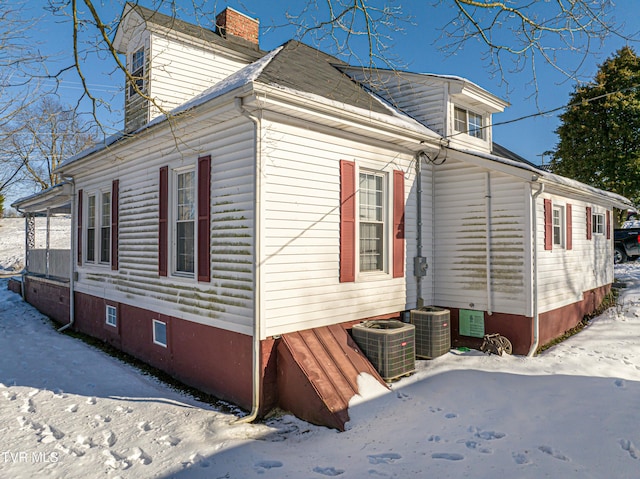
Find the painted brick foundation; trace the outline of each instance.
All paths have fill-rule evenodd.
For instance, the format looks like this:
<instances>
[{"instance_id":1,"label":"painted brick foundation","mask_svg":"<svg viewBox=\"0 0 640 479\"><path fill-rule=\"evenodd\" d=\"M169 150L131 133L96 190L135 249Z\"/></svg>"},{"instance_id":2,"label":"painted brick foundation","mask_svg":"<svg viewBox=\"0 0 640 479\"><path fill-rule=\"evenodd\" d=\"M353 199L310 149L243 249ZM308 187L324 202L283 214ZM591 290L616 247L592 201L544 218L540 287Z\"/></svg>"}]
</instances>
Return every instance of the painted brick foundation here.
<instances>
[{"instance_id":1,"label":"painted brick foundation","mask_svg":"<svg viewBox=\"0 0 640 479\"><path fill-rule=\"evenodd\" d=\"M252 341L250 336L211 327L131 306L76 292L75 297L75 320L74 329L99 339L169 374L188 385L249 410L252 405ZM540 315L540 345L545 344L577 325L585 315L594 312L610 289L610 285L585 292L582 301ZM27 301L59 323L66 324L69 320L69 289L67 284L28 276L24 284ZM485 316L485 332L498 332L511 340L515 354L527 354L533 342L533 320L529 317L499 313ZM269 339L261 342L261 414L265 414L279 403L278 340ZM452 347L465 346L479 348L482 339L459 336L459 309L447 308L451 311ZM153 343L153 319L165 322L167 326L167 347ZM115 306L117 313L117 328L106 324L106 305ZM20 282L13 280L10 289L20 292ZM342 326L348 329L353 321Z\"/></svg>"},{"instance_id":2,"label":"painted brick foundation","mask_svg":"<svg viewBox=\"0 0 640 479\"><path fill-rule=\"evenodd\" d=\"M66 324L69 320L69 288L68 283L61 282L34 277L25 276L24 292L26 301L41 312L57 322Z\"/></svg>"},{"instance_id":3,"label":"painted brick foundation","mask_svg":"<svg viewBox=\"0 0 640 479\"><path fill-rule=\"evenodd\" d=\"M585 316L594 312L611 289L611 284L583 293L583 300L557 309L540 314L539 321L539 346L544 345L557 338L577 325ZM497 313L490 315L485 314L485 333L492 333L498 332L509 339L513 346L513 354L526 355L534 342L533 325L533 318L520 315ZM464 346L479 349L483 339L459 335L459 308L447 308L451 311L452 347Z\"/></svg>"},{"instance_id":4,"label":"painted brick foundation","mask_svg":"<svg viewBox=\"0 0 640 479\"><path fill-rule=\"evenodd\" d=\"M212 327L124 304L115 303L81 293L76 293L76 319L74 328L88 335L102 339L117 348L169 374L184 383L216 397L233 403L250 411L252 404L252 340L249 336ZM275 360L275 340L261 341L262 365L262 412L267 412L276 405L277 399ZM153 319L167 323L167 347L155 344L153 340ZM110 326L105 323L107 304L115 306L118 312L118 328Z\"/></svg>"}]
</instances>

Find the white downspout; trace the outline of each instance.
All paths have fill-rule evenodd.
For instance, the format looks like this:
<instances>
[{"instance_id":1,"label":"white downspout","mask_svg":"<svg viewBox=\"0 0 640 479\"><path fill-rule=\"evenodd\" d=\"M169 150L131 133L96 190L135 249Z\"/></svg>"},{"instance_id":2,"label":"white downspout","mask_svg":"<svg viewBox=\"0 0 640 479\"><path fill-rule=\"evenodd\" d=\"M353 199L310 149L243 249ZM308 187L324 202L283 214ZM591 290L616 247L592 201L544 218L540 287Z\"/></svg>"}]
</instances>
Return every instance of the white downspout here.
<instances>
[{"instance_id":1,"label":"white downspout","mask_svg":"<svg viewBox=\"0 0 640 479\"><path fill-rule=\"evenodd\" d=\"M260 352L261 322L261 262L262 258L261 251L261 186L262 168L261 163L262 159L261 152L261 119L253 115L245 109L242 98L238 97L235 100L235 107L240 113L254 123L255 129L255 168L254 172L255 178L255 202L254 225L254 312L253 339L252 364L252 409L249 415L239 419L235 422L246 423L254 421L258 416L260 405L260 396L261 390L260 386L261 356Z\"/></svg>"},{"instance_id":2,"label":"white downspout","mask_svg":"<svg viewBox=\"0 0 640 479\"><path fill-rule=\"evenodd\" d=\"M62 332L71 327L75 321L75 270L74 272L77 247L76 243L77 239L77 235L76 234L78 217L77 219L75 181L71 178L65 179L72 186L71 203L71 228L69 268L69 323L58 329L58 332Z\"/></svg>"},{"instance_id":3,"label":"white downspout","mask_svg":"<svg viewBox=\"0 0 640 479\"><path fill-rule=\"evenodd\" d=\"M423 194L422 189L422 161L423 153L421 152L416 155L416 174L417 196L416 210L417 214L416 258L422 258L423 242L422 199ZM416 305L417 308L422 308L424 305L424 300L422 292L423 284L423 278L419 271L414 271L416 275L416 286L417 290ZM416 267L414 263L414 270L416 270Z\"/></svg>"},{"instance_id":4,"label":"white downspout","mask_svg":"<svg viewBox=\"0 0 640 479\"><path fill-rule=\"evenodd\" d=\"M50 273L50 213L50 208L47 208L46 227L46 234L45 265L45 278L49 279Z\"/></svg>"},{"instance_id":5,"label":"white downspout","mask_svg":"<svg viewBox=\"0 0 640 479\"><path fill-rule=\"evenodd\" d=\"M533 242L532 246L533 266L532 296L533 308L533 329L534 341L527 355L529 358L534 356L539 345L539 324L538 301L538 257L537 234L537 208L536 199L545 190L545 185L541 184L539 189L531 195L532 201L532 206L531 204Z\"/></svg>"},{"instance_id":6,"label":"white downspout","mask_svg":"<svg viewBox=\"0 0 640 479\"><path fill-rule=\"evenodd\" d=\"M491 272L491 245L492 237L491 230L492 226L491 217L492 212L491 195L490 172L486 172L485 181L485 208L486 230L486 283L487 305L487 314L491 316L493 312L492 297L492 290L491 285L492 281Z\"/></svg>"}]
</instances>

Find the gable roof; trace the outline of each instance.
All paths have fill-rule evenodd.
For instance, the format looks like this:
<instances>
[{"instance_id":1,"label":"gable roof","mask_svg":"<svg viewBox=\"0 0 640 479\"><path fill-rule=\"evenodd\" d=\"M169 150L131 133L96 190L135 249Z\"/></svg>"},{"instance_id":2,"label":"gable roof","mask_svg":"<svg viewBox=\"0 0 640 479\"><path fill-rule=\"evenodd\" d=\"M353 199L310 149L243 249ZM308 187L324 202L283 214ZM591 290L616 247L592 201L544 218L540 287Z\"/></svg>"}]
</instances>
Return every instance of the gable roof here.
<instances>
[{"instance_id":1,"label":"gable roof","mask_svg":"<svg viewBox=\"0 0 640 479\"><path fill-rule=\"evenodd\" d=\"M493 141L491 153L496 156L524 163L533 167L540 168L540 165L537 165L505 147Z\"/></svg>"},{"instance_id":2,"label":"gable roof","mask_svg":"<svg viewBox=\"0 0 640 479\"><path fill-rule=\"evenodd\" d=\"M113 42L118 51L123 52L125 46L130 39L126 36L135 30L135 25L141 22L145 23L148 29L157 31L178 33L213 44L246 56L255 61L267 52L260 49L258 45L238 37L233 36L223 37L216 29L212 30L201 25L196 25L162 13L156 10L149 9L135 3L127 2L124 7ZM213 26L216 19L212 19ZM132 21L134 25L130 25Z\"/></svg>"},{"instance_id":3,"label":"gable roof","mask_svg":"<svg viewBox=\"0 0 640 479\"><path fill-rule=\"evenodd\" d=\"M264 69L255 81L281 88L302 92L378 113L389 115L391 111L387 107L348 76L337 69L334 65L340 63L338 59L300 42L291 40L285 43L280 51Z\"/></svg>"}]
</instances>

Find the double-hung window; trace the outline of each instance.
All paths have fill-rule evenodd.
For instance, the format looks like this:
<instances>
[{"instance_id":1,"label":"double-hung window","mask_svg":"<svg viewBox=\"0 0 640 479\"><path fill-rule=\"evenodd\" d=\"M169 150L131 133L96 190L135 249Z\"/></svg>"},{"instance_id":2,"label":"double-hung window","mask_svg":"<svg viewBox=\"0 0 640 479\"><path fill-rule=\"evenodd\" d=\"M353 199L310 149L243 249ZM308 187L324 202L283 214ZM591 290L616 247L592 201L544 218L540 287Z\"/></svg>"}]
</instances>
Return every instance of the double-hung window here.
<instances>
[{"instance_id":1,"label":"double-hung window","mask_svg":"<svg viewBox=\"0 0 640 479\"><path fill-rule=\"evenodd\" d=\"M377 173L361 171L359 175L359 232L360 236L359 243L359 264L361 272L384 271L385 265L384 259L385 243L384 239L385 233L385 175Z\"/></svg>"},{"instance_id":2,"label":"double-hung window","mask_svg":"<svg viewBox=\"0 0 640 479\"><path fill-rule=\"evenodd\" d=\"M605 231L605 215L601 213L592 213L592 233L594 234L603 235Z\"/></svg>"},{"instance_id":3,"label":"double-hung window","mask_svg":"<svg viewBox=\"0 0 640 479\"><path fill-rule=\"evenodd\" d=\"M101 217L100 230L100 263L107 263L110 261L111 243L111 196L110 192L104 192L100 195L102 199L101 204L101 212L100 219Z\"/></svg>"},{"instance_id":4,"label":"double-hung window","mask_svg":"<svg viewBox=\"0 0 640 479\"><path fill-rule=\"evenodd\" d=\"M112 198L111 191L98 191L87 196L87 213L86 222L87 226L85 239L86 243L86 256L85 261L88 263L110 263L111 259L111 249L112 233L111 229L112 217Z\"/></svg>"},{"instance_id":5,"label":"double-hung window","mask_svg":"<svg viewBox=\"0 0 640 479\"><path fill-rule=\"evenodd\" d=\"M135 86L142 92L144 88L144 67L145 61L144 48L141 48L133 53L131 57L130 70L132 76L135 81L129 85L129 97L136 95Z\"/></svg>"},{"instance_id":6,"label":"double-hung window","mask_svg":"<svg viewBox=\"0 0 640 479\"><path fill-rule=\"evenodd\" d=\"M484 139L483 120L482 115L459 107L454 107L454 129L459 132L466 133L475 138Z\"/></svg>"},{"instance_id":7,"label":"double-hung window","mask_svg":"<svg viewBox=\"0 0 640 479\"><path fill-rule=\"evenodd\" d=\"M175 200L174 257L175 273L179 275L191 276L194 274L195 256L196 207L196 177L195 170L191 169L186 171L176 171L174 184Z\"/></svg>"},{"instance_id":8,"label":"double-hung window","mask_svg":"<svg viewBox=\"0 0 640 479\"><path fill-rule=\"evenodd\" d=\"M86 262L95 262L96 257L95 253L96 227L96 195L90 195L87 199L87 226L86 243L87 241L86 250Z\"/></svg>"},{"instance_id":9,"label":"double-hung window","mask_svg":"<svg viewBox=\"0 0 640 479\"><path fill-rule=\"evenodd\" d=\"M553 208L553 245L559 247L564 247L565 239L564 234L565 230L564 223L564 209L562 206L554 205Z\"/></svg>"}]
</instances>

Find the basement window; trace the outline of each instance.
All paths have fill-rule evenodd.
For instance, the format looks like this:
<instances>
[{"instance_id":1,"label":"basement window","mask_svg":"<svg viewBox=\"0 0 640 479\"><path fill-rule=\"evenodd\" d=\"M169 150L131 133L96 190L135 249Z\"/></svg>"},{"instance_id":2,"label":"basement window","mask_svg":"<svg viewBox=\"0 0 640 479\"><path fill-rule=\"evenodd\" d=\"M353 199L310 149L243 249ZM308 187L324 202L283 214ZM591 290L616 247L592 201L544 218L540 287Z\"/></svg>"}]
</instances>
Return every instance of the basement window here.
<instances>
[{"instance_id":1,"label":"basement window","mask_svg":"<svg viewBox=\"0 0 640 479\"><path fill-rule=\"evenodd\" d=\"M114 306L108 305L106 307L106 324L113 327L117 327L117 310Z\"/></svg>"},{"instance_id":2,"label":"basement window","mask_svg":"<svg viewBox=\"0 0 640 479\"><path fill-rule=\"evenodd\" d=\"M162 346L166 348L167 346L167 332L166 323L158 320L153 319L153 343Z\"/></svg>"}]
</instances>

